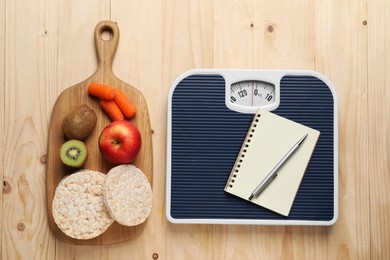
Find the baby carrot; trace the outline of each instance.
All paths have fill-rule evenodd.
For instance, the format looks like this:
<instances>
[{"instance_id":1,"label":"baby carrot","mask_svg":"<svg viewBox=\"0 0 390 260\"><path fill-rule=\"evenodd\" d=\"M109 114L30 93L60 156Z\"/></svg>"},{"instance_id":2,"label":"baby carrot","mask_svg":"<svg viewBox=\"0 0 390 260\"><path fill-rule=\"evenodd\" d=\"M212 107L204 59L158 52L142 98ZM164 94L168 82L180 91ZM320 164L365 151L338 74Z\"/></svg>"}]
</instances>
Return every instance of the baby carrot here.
<instances>
[{"instance_id":1,"label":"baby carrot","mask_svg":"<svg viewBox=\"0 0 390 260\"><path fill-rule=\"evenodd\" d=\"M116 95L115 93L114 101L122 112L127 118L131 118L135 115L137 110L136 109L135 107L125 94L119 89L115 89Z\"/></svg>"},{"instance_id":2,"label":"baby carrot","mask_svg":"<svg viewBox=\"0 0 390 260\"><path fill-rule=\"evenodd\" d=\"M100 107L106 112L113 121L117 121L125 119L121 111L114 101L110 100L105 100L101 99L99 103Z\"/></svg>"},{"instance_id":3,"label":"baby carrot","mask_svg":"<svg viewBox=\"0 0 390 260\"><path fill-rule=\"evenodd\" d=\"M88 89L88 93L101 99L108 100L113 100L115 96L115 89L112 87L105 85L93 82L89 84Z\"/></svg>"}]
</instances>

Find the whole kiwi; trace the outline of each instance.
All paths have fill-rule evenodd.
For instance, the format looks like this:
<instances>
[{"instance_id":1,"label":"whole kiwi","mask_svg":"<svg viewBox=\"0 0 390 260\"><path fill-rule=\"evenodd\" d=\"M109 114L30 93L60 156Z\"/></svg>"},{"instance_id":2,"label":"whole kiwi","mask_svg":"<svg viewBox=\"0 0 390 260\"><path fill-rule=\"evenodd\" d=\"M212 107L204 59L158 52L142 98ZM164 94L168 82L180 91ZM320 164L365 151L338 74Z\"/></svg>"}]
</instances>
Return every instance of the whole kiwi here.
<instances>
[{"instance_id":1,"label":"whole kiwi","mask_svg":"<svg viewBox=\"0 0 390 260\"><path fill-rule=\"evenodd\" d=\"M62 129L65 135L69 139L84 140L87 136L91 134L96 125L97 121L97 117L95 112L91 108L86 105L78 105L71 110L64 118L62 122Z\"/></svg>"}]
</instances>

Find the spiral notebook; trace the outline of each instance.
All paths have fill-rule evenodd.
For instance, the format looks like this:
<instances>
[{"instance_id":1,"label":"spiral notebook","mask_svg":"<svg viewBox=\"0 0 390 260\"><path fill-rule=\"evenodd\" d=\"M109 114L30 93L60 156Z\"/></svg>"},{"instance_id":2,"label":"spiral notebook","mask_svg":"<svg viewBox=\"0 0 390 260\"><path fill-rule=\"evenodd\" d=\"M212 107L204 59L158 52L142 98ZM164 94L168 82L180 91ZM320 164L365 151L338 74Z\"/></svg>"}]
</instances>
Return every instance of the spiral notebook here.
<instances>
[{"instance_id":1,"label":"spiral notebook","mask_svg":"<svg viewBox=\"0 0 390 260\"><path fill-rule=\"evenodd\" d=\"M255 114L244 141L231 172L225 187L225 191L248 201L249 196L258 185L280 160L303 135L308 134L301 146L289 159L278 172L277 176L258 197L252 198L251 202L285 216L288 216L306 169L321 132L272 113L260 108Z\"/></svg>"}]
</instances>

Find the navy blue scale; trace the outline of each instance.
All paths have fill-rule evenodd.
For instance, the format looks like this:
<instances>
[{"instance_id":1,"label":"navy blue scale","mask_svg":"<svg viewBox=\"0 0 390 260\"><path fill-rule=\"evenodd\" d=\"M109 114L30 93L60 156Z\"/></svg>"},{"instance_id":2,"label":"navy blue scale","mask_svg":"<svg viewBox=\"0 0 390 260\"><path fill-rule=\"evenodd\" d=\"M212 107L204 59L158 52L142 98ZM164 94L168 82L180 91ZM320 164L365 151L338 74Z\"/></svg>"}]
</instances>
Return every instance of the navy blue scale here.
<instances>
[{"instance_id":1,"label":"navy blue scale","mask_svg":"<svg viewBox=\"0 0 390 260\"><path fill-rule=\"evenodd\" d=\"M172 95L171 156L171 216L176 219L244 219L331 221L334 216L334 151L333 143L334 101L331 91L325 83L317 78L310 76L284 76L280 83L280 106L272 112L312 128L319 130L321 134L298 192L289 216L285 217L225 192L224 187L253 117L253 114L245 114L229 110L225 104L225 79L219 75L194 75L186 78L177 85Z\"/></svg>"}]
</instances>

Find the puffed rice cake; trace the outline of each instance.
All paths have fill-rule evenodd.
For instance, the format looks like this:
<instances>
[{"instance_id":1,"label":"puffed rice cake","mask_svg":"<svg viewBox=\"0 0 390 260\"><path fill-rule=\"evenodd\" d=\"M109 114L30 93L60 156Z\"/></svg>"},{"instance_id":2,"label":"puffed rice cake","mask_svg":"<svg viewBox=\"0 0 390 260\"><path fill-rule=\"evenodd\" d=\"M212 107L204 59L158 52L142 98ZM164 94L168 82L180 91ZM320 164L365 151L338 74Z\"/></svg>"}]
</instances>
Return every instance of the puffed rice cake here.
<instances>
[{"instance_id":1,"label":"puffed rice cake","mask_svg":"<svg viewBox=\"0 0 390 260\"><path fill-rule=\"evenodd\" d=\"M103 198L103 185L106 179L106 175L97 171L87 170L82 170L65 177L56 188L52 206L54 220L58 227L67 235L73 238L80 239L90 239L98 236L104 232L114 221L107 210Z\"/></svg>"},{"instance_id":2,"label":"puffed rice cake","mask_svg":"<svg viewBox=\"0 0 390 260\"><path fill-rule=\"evenodd\" d=\"M147 219L151 212L153 196L152 190L147 178L143 172L133 165L129 164L120 165L113 168L108 172L106 181L103 187L104 200L109 211L112 217L119 223L126 226L134 226L142 223Z\"/></svg>"}]
</instances>

